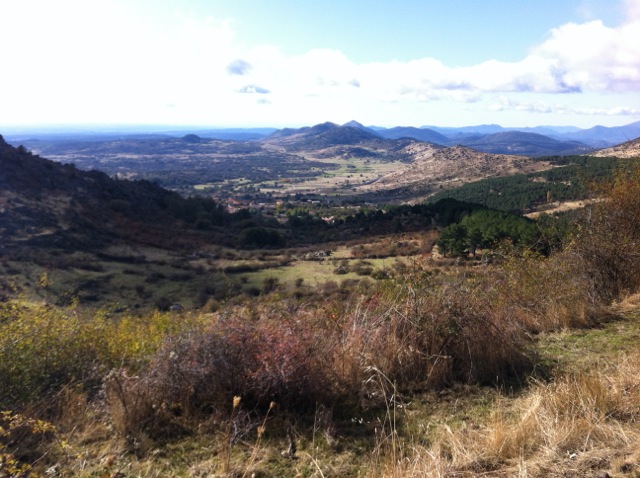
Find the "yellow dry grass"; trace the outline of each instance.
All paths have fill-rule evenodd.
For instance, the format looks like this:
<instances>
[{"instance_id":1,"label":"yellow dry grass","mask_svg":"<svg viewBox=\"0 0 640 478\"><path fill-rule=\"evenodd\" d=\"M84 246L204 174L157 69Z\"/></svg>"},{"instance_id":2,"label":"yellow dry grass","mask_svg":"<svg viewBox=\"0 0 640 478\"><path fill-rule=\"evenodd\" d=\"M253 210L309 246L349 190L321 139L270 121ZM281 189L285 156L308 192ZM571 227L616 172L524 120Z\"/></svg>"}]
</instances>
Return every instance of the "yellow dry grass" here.
<instances>
[{"instance_id":1,"label":"yellow dry grass","mask_svg":"<svg viewBox=\"0 0 640 478\"><path fill-rule=\"evenodd\" d=\"M506 396L497 401L490 416L485 423L466 424L457 428L445 424L439 427L436 437L428 447L409 440L402 443L402 458L393 462L389 459L370 470L369 476L384 477L514 476L523 477L567 476L640 476L640 430L636 424L640 415L640 351L631 340L621 349L620 344L626 335L640 328L637 295L616 308L626 313L626 319L607 325L604 329L580 334L565 332L542 338L542 342L553 341L553 351L557 350L557 341L564 341L573 353L562 357L555 377L548 381L535 381L517 398ZM591 344L609 339L611 347L597 347L591 352ZM593 353L576 367L575 357Z\"/></svg>"}]
</instances>

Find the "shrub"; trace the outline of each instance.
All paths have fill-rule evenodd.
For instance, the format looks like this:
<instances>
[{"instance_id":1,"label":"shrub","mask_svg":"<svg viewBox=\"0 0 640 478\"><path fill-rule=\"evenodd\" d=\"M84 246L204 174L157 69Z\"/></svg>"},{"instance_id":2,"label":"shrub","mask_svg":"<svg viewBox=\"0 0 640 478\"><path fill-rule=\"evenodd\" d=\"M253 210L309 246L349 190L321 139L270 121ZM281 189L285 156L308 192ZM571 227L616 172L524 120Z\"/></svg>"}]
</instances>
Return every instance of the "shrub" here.
<instances>
[{"instance_id":1,"label":"shrub","mask_svg":"<svg viewBox=\"0 0 640 478\"><path fill-rule=\"evenodd\" d=\"M55 426L45 421L28 417L21 414L3 410L0 414L0 476L16 477L23 476L30 476L31 466L30 464L42 459L47 454L41 450L42 445L48 442L55 433Z\"/></svg>"},{"instance_id":2,"label":"shrub","mask_svg":"<svg viewBox=\"0 0 640 478\"><path fill-rule=\"evenodd\" d=\"M485 267L477 274L476 279L486 284L485 292L487 299L503 310L509 320L518 324L529 333L535 333L558 330L570 327L582 327L591 325L596 318L597 306L591 302L588 289L577 267L575 259L566 253L558 253L549 258L530 253L519 255L510 245L500 251L501 259L498 265Z\"/></svg>"},{"instance_id":3,"label":"shrub","mask_svg":"<svg viewBox=\"0 0 640 478\"><path fill-rule=\"evenodd\" d=\"M280 284L279 279L276 277L268 277L264 279L262 289L262 293L267 294L273 292L279 288Z\"/></svg>"},{"instance_id":4,"label":"shrub","mask_svg":"<svg viewBox=\"0 0 640 478\"><path fill-rule=\"evenodd\" d=\"M604 199L589 206L587 213L578 226L571 249L578 257L584 274L591 284L591 290L596 298L607 303L640 289L640 249L638 245L640 238L640 166L634 164L629 170L620 172L610 188L600 191Z\"/></svg>"},{"instance_id":5,"label":"shrub","mask_svg":"<svg viewBox=\"0 0 640 478\"><path fill-rule=\"evenodd\" d=\"M169 314L153 313L143 317L131 317L113 318L105 311L94 312L87 316L73 308L62 309L41 304L29 304L19 301L0 302L0 403L0 407L16 409L29 403L34 403L49 399L68 383L79 383L92 397L97 393L107 372L116 367L126 367L133 370L139 369L161 345L166 336L192 327L202 319L186 314L178 321Z\"/></svg>"},{"instance_id":6,"label":"shrub","mask_svg":"<svg viewBox=\"0 0 640 478\"><path fill-rule=\"evenodd\" d=\"M164 312L168 311L174 302L171 298L164 296L160 296L162 297L158 297L155 301L155 306L159 311Z\"/></svg>"},{"instance_id":7,"label":"shrub","mask_svg":"<svg viewBox=\"0 0 640 478\"><path fill-rule=\"evenodd\" d=\"M323 359L323 340L308 323L282 317L253 321L237 315L222 317L206 330L169 337L148 368L139 379L151 396L144 400L152 405L146 409L149 414L154 410L179 409L185 416L199 416L203 413L222 413L227 408L229 396L242 396L243 404L249 407L268 406L272 400L287 409L313 409L316 403L335 391L330 370ZM133 387L131 392L136 400L138 387Z\"/></svg>"},{"instance_id":8,"label":"shrub","mask_svg":"<svg viewBox=\"0 0 640 478\"><path fill-rule=\"evenodd\" d=\"M88 388L96 387L101 379L96 368L99 357L107 353L105 343L100 337L106 323L98 316L90 323L85 323L71 310L62 310L54 307L42 305L28 307L18 302L10 302L1 308L2 319L0 327L0 388L3 392L0 398L3 406L10 407L35 401L51 395L63 385L75 379L82 380Z\"/></svg>"},{"instance_id":9,"label":"shrub","mask_svg":"<svg viewBox=\"0 0 640 478\"><path fill-rule=\"evenodd\" d=\"M429 387L438 388L456 381L490 383L497 381L503 382L520 376L531 364L527 340L524 331L502 314L501 310L482 300L478 284L453 278L447 283L436 284L427 277L416 276L398 285L379 289L378 294L367 299L350 314L345 315L346 323L341 327L345 334L342 339L342 349L338 356L342 364L336 367L352 378L344 378L348 383L356 382L356 375L363 379L361 370L371 366L380 371L401 390Z\"/></svg>"}]
</instances>

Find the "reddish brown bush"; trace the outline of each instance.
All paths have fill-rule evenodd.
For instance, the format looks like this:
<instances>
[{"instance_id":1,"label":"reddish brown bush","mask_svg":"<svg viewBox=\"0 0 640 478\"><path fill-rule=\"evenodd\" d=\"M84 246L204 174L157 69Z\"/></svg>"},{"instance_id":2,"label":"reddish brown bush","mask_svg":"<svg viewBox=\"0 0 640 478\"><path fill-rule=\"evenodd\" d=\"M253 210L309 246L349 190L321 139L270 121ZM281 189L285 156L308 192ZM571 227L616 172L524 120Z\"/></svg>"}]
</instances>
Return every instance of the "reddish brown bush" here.
<instances>
[{"instance_id":1,"label":"reddish brown bush","mask_svg":"<svg viewBox=\"0 0 640 478\"><path fill-rule=\"evenodd\" d=\"M312 324L297 320L293 317L269 317L253 320L237 315L221 316L208 330L186 334L170 338L152 362L146 376L152 401L156 407L179 407L182 413L194 414L226 409L231 396L241 396L245 406L267 406L272 400L289 409L313 407L316 402L332 394L335 388L330 370L323 361L322 337Z\"/></svg>"}]
</instances>

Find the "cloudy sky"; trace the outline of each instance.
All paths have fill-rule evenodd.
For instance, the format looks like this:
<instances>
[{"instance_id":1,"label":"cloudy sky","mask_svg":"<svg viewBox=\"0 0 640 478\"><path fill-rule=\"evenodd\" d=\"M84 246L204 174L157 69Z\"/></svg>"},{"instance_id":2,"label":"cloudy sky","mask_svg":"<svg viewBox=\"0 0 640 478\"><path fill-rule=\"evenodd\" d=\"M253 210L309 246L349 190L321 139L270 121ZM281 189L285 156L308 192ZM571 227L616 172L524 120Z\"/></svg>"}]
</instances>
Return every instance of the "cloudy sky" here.
<instances>
[{"instance_id":1,"label":"cloudy sky","mask_svg":"<svg viewBox=\"0 0 640 478\"><path fill-rule=\"evenodd\" d=\"M2 23L0 30L0 125L103 124L199 125L221 127L254 126L294 127L329 121L340 123L356 120L367 125L459 126L494 122L506 126L571 125L582 127L623 125L640 119L640 0L53 0L0 0Z\"/></svg>"}]
</instances>

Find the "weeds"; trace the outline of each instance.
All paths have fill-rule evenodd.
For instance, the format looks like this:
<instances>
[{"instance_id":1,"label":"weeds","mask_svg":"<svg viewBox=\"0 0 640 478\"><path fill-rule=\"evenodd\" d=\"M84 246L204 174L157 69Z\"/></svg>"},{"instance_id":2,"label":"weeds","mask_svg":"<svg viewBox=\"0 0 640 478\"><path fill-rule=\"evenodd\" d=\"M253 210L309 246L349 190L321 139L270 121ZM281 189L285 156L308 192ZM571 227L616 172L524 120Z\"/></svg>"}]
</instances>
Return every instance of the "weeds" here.
<instances>
[{"instance_id":1,"label":"weeds","mask_svg":"<svg viewBox=\"0 0 640 478\"><path fill-rule=\"evenodd\" d=\"M55 432L55 428L51 423L41 420L27 417L21 414L3 410L0 414L0 476L16 477L29 475L34 464L41 460L46 453L41 450L42 444L47 442Z\"/></svg>"},{"instance_id":2,"label":"weeds","mask_svg":"<svg viewBox=\"0 0 640 478\"><path fill-rule=\"evenodd\" d=\"M252 452L245 470L241 478L245 478L253 466L257 458L257 455L261 445L262 439L266 431L266 424L269 417L271 411L275 409L276 403L272 401L269 405L269 407L261 424L256 429L257 436L255 444L253 446Z\"/></svg>"},{"instance_id":3,"label":"weeds","mask_svg":"<svg viewBox=\"0 0 640 478\"><path fill-rule=\"evenodd\" d=\"M223 473L227 473L229 469L230 462L231 456L231 450L233 438L232 435L232 428L234 425L234 421L236 413L240 405L241 400L241 396L234 396L232 404L232 409L227 428L226 435L226 446L224 452L225 453L224 460Z\"/></svg>"},{"instance_id":4,"label":"weeds","mask_svg":"<svg viewBox=\"0 0 640 478\"><path fill-rule=\"evenodd\" d=\"M378 389L384 400L386 411L383 419L375 429L376 439L376 443L373 454L375 459L379 464L383 456L388 455L392 464L397 464L399 459L397 417L397 405L398 399L396 386L387 376L378 369L374 367L370 367L365 371L372 374L367 381L367 383L374 386Z\"/></svg>"}]
</instances>

